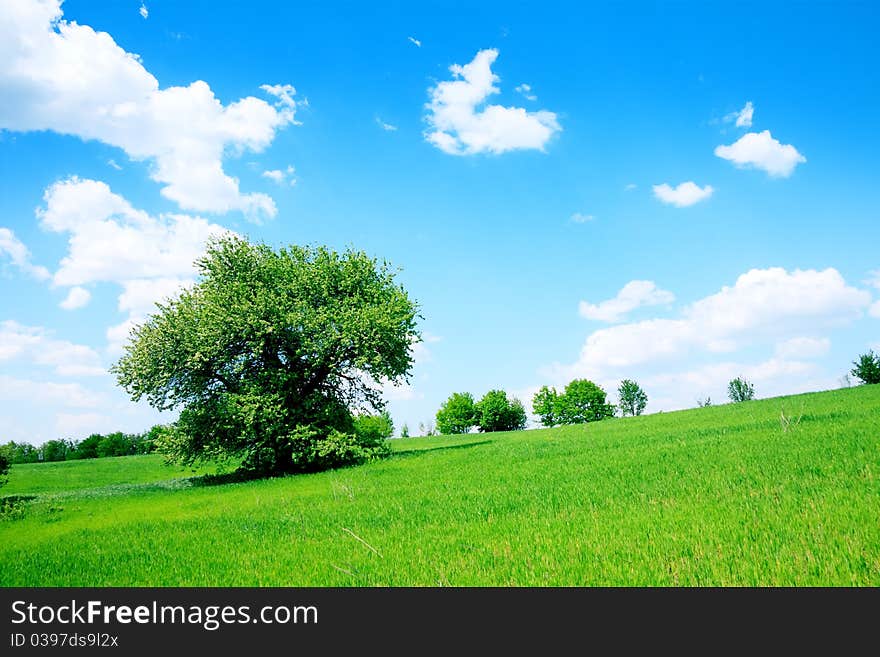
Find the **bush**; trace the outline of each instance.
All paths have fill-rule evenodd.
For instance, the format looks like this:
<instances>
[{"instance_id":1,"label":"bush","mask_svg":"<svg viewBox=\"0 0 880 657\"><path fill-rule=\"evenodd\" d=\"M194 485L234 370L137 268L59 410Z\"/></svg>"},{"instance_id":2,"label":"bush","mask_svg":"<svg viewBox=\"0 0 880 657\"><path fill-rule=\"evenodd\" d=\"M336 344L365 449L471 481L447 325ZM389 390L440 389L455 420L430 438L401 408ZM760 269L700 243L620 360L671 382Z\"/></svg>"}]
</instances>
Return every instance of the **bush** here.
<instances>
[{"instance_id":1,"label":"bush","mask_svg":"<svg viewBox=\"0 0 880 657\"><path fill-rule=\"evenodd\" d=\"M577 379L570 382L566 387L564 393L559 397L558 412L558 419L561 424L576 424L597 421L614 416L615 406L607 403L605 390L593 382L585 379Z\"/></svg>"},{"instance_id":2,"label":"bush","mask_svg":"<svg viewBox=\"0 0 880 657\"><path fill-rule=\"evenodd\" d=\"M630 415L633 416L641 415L646 406L648 399L646 394L636 382L625 378L620 384L618 390L618 405L622 416Z\"/></svg>"},{"instance_id":3,"label":"bush","mask_svg":"<svg viewBox=\"0 0 880 657\"><path fill-rule=\"evenodd\" d=\"M865 354L861 354L857 361L853 361L854 368L851 370L851 374L860 380L864 384L875 384L880 383L880 355L875 355L871 349Z\"/></svg>"},{"instance_id":4,"label":"bush","mask_svg":"<svg viewBox=\"0 0 880 657\"><path fill-rule=\"evenodd\" d=\"M525 428L527 421L526 413L522 404L518 399L508 397L504 390L491 390L485 394L481 400L476 404L477 422L480 431L487 432L520 430Z\"/></svg>"},{"instance_id":5,"label":"bush","mask_svg":"<svg viewBox=\"0 0 880 657\"><path fill-rule=\"evenodd\" d=\"M7 475L10 467L10 462L7 455L4 451L0 451L0 486L6 483L7 479Z\"/></svg>"},{"instance_id":6,"label":"bush","mask_svg":"<svg viewBox=\"0 0 880 657\"><path fill-rule=\"evenodd\" d=\"M755 390L753 385L745 379L741 377L737 377L729 382L728 387L728 395L732 402L740 402L752 400L755 394Z\"/></svg>"},{"instance_id":7,"label":"bush","mask_svg":"<svg viewBox=\"0 0 880 657\"><path fill-rule=\"evenodd\" d=\"M467 433L477 422L477 411L473 396L469 393L453 393L441 407L436 414L436 422L438 431L442 434L460 434Z\"/></svg>"}]
</instances>

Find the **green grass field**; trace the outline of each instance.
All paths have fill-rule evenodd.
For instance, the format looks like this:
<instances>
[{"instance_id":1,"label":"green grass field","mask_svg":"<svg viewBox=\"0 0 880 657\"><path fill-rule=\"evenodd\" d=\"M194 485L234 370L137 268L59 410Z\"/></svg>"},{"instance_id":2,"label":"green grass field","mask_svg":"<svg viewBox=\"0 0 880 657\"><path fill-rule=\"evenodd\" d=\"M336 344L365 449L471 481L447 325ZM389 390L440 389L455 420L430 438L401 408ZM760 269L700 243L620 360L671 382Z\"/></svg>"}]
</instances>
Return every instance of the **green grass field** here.
<instances>
[{"instance_id":1,"label":"green grass field","mask_svg":"<svg viewBox=\"0 0 880 657\"><path fill-rule=\"evenodd\" d=\"M159 456L147 456L13 467L4 495L37 495L0 519L0 586L178 586L771 585L880 585L880 385L862 387L559 428L512 433L396 440L394 456L379 463L318 474L213 486L194 485L191 471L163 465Z\"/></svg>"}]
</instances>

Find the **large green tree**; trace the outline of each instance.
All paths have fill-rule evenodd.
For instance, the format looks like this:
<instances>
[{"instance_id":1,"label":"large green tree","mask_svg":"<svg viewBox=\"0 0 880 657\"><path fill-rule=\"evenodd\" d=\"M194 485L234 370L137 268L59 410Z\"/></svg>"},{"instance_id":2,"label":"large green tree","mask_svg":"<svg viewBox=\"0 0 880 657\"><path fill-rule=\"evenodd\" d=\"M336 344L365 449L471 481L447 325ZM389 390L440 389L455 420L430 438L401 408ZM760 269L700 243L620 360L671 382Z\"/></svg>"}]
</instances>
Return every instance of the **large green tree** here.
<instances>
[{"instance_id":1,"label":"large green tree","mask_svg":"<svg viewBox=\"0 0 880 657\"><path fill-rule=\"evenodd\" d=\"M586 379L575 379L568 384L559 399L558 408L559 424L576 424L601 420L613 416L615 408L612 404L607 403L605 391L598 385Z\"/></svg>"},{"instance_id":2,"label":"large green tree","mask_svg":"<svg viewBox=\"0 0 880 657\"><path fill-rule=\"evenodd\" d=\"M10 468L10 461L7 455L4 451L0 451L0 486L6 483L7 479L7 474Z\"/></svg>"},{"instance_id":3,"label":"large green tree","mask_svg":"<svg viewBox=\"0 0 880 657\"><path fill-rule=\"evenodd\" d=\"M511 431L524 429L527 422L527 415L521 402L515 398L509 398L504 390L491 390L484 395L476 405L477 415L477 425L482 432Z\"/></svg>"},{"instance_id":4,"label":"large green tree","mask_svg":"<svg viewBox=\"0 0 880 657\"><path fill-rule=\"evenodd\" d=\"M209 243L205 255L196 262L199 278L195 285L157 306L157 311L133 329L123 357L112 367L119 384L136 400L145 399L158 410L180 409L179 419L172 430L161 433L160 449L183 463L206 459L237 458L243 470L270 473L318 469L344 461L361 459L371 451L358 445L352 411L383 411L379 382L406 382L413 363L412 345L420 339L416 326L417 305L397 282L390 266L351 249L340 254L324 247L292 246L278 250L234 236L224 236Z\"/></svg>"},{"instance_id":5,"label":"large green tree","mask_svg":"<svg viewBox=\"0 0 880 657\"><path fill-rule=\"evenodd\" d=\"M442 434L460 434L467 433L477 422L477 411L474 399L471 393L466 392L462 393L453 393L441 406L436 415L437 430Z\"/></svg>"}]
</instances>

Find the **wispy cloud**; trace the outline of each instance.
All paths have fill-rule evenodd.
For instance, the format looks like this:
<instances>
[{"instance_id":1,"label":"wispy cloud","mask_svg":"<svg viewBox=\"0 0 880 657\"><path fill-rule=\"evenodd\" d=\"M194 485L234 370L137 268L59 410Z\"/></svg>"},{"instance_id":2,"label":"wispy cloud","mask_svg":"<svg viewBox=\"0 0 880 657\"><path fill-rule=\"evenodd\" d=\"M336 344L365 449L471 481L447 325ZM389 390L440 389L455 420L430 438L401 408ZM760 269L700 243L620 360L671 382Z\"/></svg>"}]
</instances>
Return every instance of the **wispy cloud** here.
<instances>
[{"instance_id":1,"label":"wispy cloud","mask_svg":"<svg viewBox=\"0 0 880 657\"><path fill-rule=\"evenodd\" d=\"M532 93L532 87L528 84L524 83L515 87L515 91L519 93L528 100L533 101L537 101L537 96Z\"/></svg>"},{"instance_id":2,"label":"wispy cloud","mask_svg":"<svg viewBox=\"0 0 880 657\"><path fill-rule=\"evenodd\" d=\"M753 102L748 101L741 110L732 112L723 117L723 121L726 123L734 122L736 127L741 127L748 128L752 126L754 110Z\"/></svg>"},{"instance_id":3,"label":"wispy cloud","mask_svg":"<svg viewBox=\"0 0 880 657\"><path fill-rule=\"evenodd\" d=\"M593 221L595 219L594 215L577 212L571 215L570 220L575 223L579 223L581 224Z\"/></svg>"},{"instance_id":4,"label":"wispy cloud","mask_svg":"<svg viewBox=\"0 0 880 657\"><path fill-rule=\"evenodd\" d=\"M387 131L398 131L398 126L383 121L380 117L376 117L376 123L382 130Z\"/></svg>"},{"instance_id":5,"label":"wispy cloud","mask_svg":"<svg viewBox=\"0 0 880 657\"><path fill-rule=\"evenodd\" d=\"M406 37L408 38L406 39L417 47L421 48L422 44L423 43L419 40L411 36Z\"/></svg>"}]
</instances>

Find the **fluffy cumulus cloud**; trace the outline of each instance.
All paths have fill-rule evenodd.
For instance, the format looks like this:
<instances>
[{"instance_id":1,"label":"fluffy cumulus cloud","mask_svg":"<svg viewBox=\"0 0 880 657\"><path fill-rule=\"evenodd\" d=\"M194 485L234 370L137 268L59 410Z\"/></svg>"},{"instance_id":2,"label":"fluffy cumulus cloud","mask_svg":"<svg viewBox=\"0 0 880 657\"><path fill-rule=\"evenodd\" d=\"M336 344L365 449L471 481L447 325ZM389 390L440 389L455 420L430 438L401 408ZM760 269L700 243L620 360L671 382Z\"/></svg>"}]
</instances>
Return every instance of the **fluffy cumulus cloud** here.
<instances>
[{"instance_id":1,"label":"fluffy cumulus cloud","mask_svg":"<svg viewBox=\"0 0 880 657\"><path fill-rule=\"evenodd\" d=\"M36 211L43 229L68 236L68 249L52 278L55 286L76 288L95 283L110 282L121 286L119 309L128 315L126 320L107 331L112 351L118 351L132 325L154 309L154 303L170 296L182 286L189 284L195 275L194 261L203 254L207 239L228 233L227 229L199 217L177 214L153 216L135 208L123 197L113 192L105 182L74 177L52 184L44 193L44 205Z\"/></svg>"},{"instance_id":2,"label":"fluffy cumulus cloud","mask_svg":"<svg viewBox=\"0 0 880 657\"><path fill-rule=\"evenodd\" d=\"M813 366L803 362L827 352L831 342L821 337L804 337L801 332L806 324L816 331L844 325L863 315L871 301L869 293L849 285L835 269L788 271L781 268L753 269L740 276L734 284L685 307L678 317L631 322L597 330L588 336L575 364L546 367L545 375L561 382L580 376L612 384L621 378L642 378L645 382L692 378L692 383L699 382L699 372L711 372L713 367L732 372L738 369L766 377L788 377L805 368L813 372ZM737 362L731 355L745 348L759 348L764 345L774 348L773 357L757 369L757 365ZM680 372L675 368L684 362L693 365L701 359L710 361ZM685 406L689 401L680 397L673 407ZM821 385L822 380L812 379L810 385ZM601 305L590 308L591 313L598 312Z\"/></svg>"},{"instance_id":3,"label":"fluffy cumulus cloud","mask_svg":"<svg viewBox=\"0 0 880 657\"><path fill-rule=\"evenodd\" d=\"M98 376L106 373L98 353L86 346L74 344L67 341L54 339L49 331L41 327L26 326L11 320L0 321L0 362L22 359L31 364L52 368L55 374L67 377L90 376Z\"/></svg>"},{"instance_id":4,"label":"fluffy cumulus cloud","mask_svg":"<svg viewBox=\"0 0 880 657\"><path fill-rule=\"evenodd\" d=\"M86 289L80 286L76 286L71 288L63 301L59 304L62 309L69 310L75 310L83 307L87 305L91 298L91 293Z\"/></svg>"},{"instance_id":5,"label":"fluffy cumulus cloud","mask_svg":"<svg viewBox=\"0 0 880 657\"><path fill-rule=\"evenodd\" d=\"M729 161L742 168L751 167L763 170L773 177L787 177L791 175L798 164L805 163L806 159L793 145L781 143L773 138L769 130L765 130L759 133L751 132L744 135L731 145L719 145L714 151L716 156Z\"/></svg>"},{"instance_id":6,"label":"fluffy cumulus cloud","mask_svg":"<svg viewBox=\"0 0 880 657\"><path fill-rule=\"evenodd\" d=\"M605 322L614 323L621 321L626 314L640 307L669 304L675 300L675 296L671 292L658 288L653 281L643 280L633 280L625 285L614 298L603 301L597 304L592 304L582 300L579 305L579 314L588 319Z\"/></svg>"},{"instance_id":7,"label":"fluffy cumulus cloud","mask_svg":"<svg viewBox=\"0 0 880 657\"><path fill-rule=\"evenodd\" d=\"M50 278L50 272L44 267L32 264L30 251L15 235L13 231L7 228L0 227L0 263L3 259L7 259L11 264L27 275L39 280L46 280Z\"/></svg>"},{"instance_id":8,"label":"fluffy cumulus cloud","mask_svg":"<svg viewBox=\"0 0 880 657\"><path fill-rule=\"evenodd\" d=\"M425 136L428 141L446 153L460 155L483 153L502 153L513 150L530 149L543 150L553 135L561 129L554 112L543 110L531 112L521 108L486 104L487 97L501 92L496 84L500 79L490 68L498 56L498 51L494 49L480 50L471 62L463 66L455 64L450 67L454 80L440 82L429 91L431 97L426 118L429 128Z\"/></svg>"},{"instance_id":9,"label":"fluffy cumulus cloud","mask_svg":"<svg viewBox=\"0 0 880 657\"><path fill-rule=\"evenodd\" d=\"M655 197L664 203L680 207L687 207L709 198L713 194L714 190L709 184L702 188L692 181L682 182L674 188L665 183L653 186L653 192Z\"/></svg>"},{"instance_id":10,"label":"fluffy cumulus cloud","mask_svg":"<svg viewBox=\"0 0 880 657\"><path fill-rule=\"evenodd\" d=\"M131 159L151 162L150 177L162 185L161 194L185 209L221 213L238 209L255 221L276 215L274 200L262 193L241 193L238 180L223 171L223 158L247 150L260 153L272 142L278 129L295 122L294 88L289 85L262 85L274 102L250 96L224 106L204 81L163 89L137 56L122 49L109 34L63 19L59 0L8 0L0 5L0 128L15 131L51 131L99 141L121 148Z\"/></svg>"}]
</instances>

